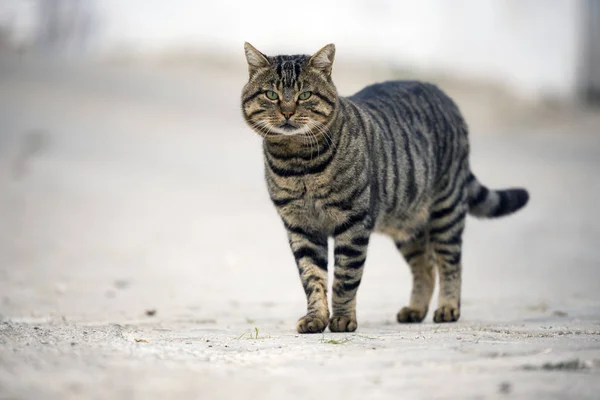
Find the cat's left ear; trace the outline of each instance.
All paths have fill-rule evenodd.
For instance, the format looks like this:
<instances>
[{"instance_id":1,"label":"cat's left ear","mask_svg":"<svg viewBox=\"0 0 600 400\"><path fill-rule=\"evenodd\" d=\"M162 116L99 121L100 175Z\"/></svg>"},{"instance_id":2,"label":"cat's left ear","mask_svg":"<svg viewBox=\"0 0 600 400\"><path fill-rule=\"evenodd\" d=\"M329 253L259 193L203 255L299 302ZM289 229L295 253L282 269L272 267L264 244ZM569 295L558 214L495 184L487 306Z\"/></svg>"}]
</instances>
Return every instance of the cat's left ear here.
<instances>
[{"instance_id":1,"label":"cat's left ear","mask_svg":"<svg viewBox=\"0 0 600 400\"><path fill-rule=\"evenodd\" d=\"M257 49L247 42L245 42L244 45L245 53L248 64L249 73L251 77L258 69L268 67L270 63L265 55L259 51Z\"/></svg>"},{"instance_id":2,"label":"cat's left ear","mask_svg":"<svg viewBox=\"0 0 600 400\"><path fill-rule=\"evenodd\" d=\"M321 49L312 56L309 61L309 65L316 69L320 70L324 72L329 76L331 73L335 55L335 44L328 44Z\"/></svg>"}]
</instances>

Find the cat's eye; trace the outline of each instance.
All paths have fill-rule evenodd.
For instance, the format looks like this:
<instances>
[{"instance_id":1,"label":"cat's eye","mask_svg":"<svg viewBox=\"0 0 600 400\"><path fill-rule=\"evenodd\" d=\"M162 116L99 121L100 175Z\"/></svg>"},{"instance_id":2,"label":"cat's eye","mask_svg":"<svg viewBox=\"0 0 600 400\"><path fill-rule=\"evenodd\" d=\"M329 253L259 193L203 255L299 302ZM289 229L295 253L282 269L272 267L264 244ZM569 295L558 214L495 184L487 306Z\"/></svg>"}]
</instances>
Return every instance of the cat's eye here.
<instances>
[{"instance_id":1,"label":"cat's eye","mask_svg":"<svg viewBox=\"0 0 600 400\"><path fill-rule=\"evenodd\" d=\"M271 100L277 100L279 97L277 93L269 90L265 92L266 97Z\"/></svg>"},{"instance_id":2,"label":"cat's eye","mask_svg":"<svg viewBox=\"0 0 600 400\"><path fill-rule=\"evenodd\" d=\"M312 96L312 92L308 91L301 93L298 98L300 99L298 100L306 100Z\"/></svg>"}]
</instances>

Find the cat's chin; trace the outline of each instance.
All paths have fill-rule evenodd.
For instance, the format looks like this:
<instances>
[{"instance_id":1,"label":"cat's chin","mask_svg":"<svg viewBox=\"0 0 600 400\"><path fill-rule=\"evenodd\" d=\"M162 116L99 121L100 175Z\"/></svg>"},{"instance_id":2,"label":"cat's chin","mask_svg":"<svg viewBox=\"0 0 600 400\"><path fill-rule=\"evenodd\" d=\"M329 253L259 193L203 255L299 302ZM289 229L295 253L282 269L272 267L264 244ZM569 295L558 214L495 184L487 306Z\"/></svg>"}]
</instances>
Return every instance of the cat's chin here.
<instances>
[{"instance_id":1,"label":"cat's chin","mask_svg":"<svg viewBox=\"0 0 600 400\"><path fill-rule=\"evenodd\" d=\"M305 129L302 127L295 127L289 124L284 124L283 126L279 127L272 127L270 130L270 134L276 134L280 136L291 136L300 135L305 133Z\"/></svg>"}]
</instances>

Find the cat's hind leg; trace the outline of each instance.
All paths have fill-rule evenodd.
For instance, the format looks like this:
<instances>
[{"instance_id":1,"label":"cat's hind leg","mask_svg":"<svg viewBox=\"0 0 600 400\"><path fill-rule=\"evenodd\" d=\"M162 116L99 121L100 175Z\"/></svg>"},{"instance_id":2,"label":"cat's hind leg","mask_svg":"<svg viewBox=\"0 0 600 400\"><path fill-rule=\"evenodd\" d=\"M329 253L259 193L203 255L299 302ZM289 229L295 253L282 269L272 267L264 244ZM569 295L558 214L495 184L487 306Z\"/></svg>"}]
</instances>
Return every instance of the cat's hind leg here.
<instances>
[{"instance_id":1,"label":"cat's hind leg","mask_svg":"<svg viewBox=\"0 0 600 400\"><path fill-rule=\"evenodd\" d=\"M460 316L461 287L462 273L461 253L462 249L462 238L467 210L466 203L460 201L458 205L445 208L433 213L436 218L430 222L430 243L439 275L440 288L439 292L438 307L434 314L434 322L456 322Z\"/></svg>"},{"instance_id":2,"label":"cat's hind leg","mask_svg":"<svg viewBox=\"0 0 600 400\"><path fill-rule=\"evenodd\" d=\"M426 316L434 288L435 284L435 272L433 260L429 245L428 234L422 233L407 242L399 240L395 241L397 247L409 265L413 278L413 285L409 305L401 309L396 316L399 323L410 323L421 322Z\"/></svg>"}]
</instances>

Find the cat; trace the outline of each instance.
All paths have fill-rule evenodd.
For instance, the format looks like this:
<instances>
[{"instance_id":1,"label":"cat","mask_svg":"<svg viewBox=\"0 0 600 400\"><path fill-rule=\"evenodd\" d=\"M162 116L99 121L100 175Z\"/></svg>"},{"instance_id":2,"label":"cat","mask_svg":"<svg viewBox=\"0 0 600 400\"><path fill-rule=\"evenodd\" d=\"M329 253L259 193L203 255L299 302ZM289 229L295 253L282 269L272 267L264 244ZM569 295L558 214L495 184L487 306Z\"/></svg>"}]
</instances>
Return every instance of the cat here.
<instances>
[{"instance_id":1,"label":"cat","mask_svg":"<svg viewBox=\"0 0 600 400\"><path fill-rule=\"evenodd\" d=\"M427 314L438 271L440 286L438 304L433 317L434 322L454 322L460 318L461 282L461 246L466 214L484 218L500 217L514 212L526 205L530 196L525 189L489 190L479 182L470 170L468 128L456 104L441 90L432 84L416 81L390 81L371 85L349 97L339 97L331 76L336 47L329 43L313 55L282 55L269 57L245 42L249 79L242 92L241 105L243 116L251 128L262 136L266 179L269 195L285 227L307 299L307 314L297 322L298 333L320 333L328 326L332 332L352 332L357 329L356 294L360 284L371 232L382 233L392 238L411 269L413 281L410 303L396 314L399 323L421 322ZM334 275L331 319L327 299L328 237L334 238Z\"/></svg>"}]
</instances>

